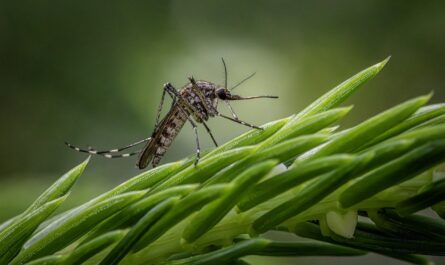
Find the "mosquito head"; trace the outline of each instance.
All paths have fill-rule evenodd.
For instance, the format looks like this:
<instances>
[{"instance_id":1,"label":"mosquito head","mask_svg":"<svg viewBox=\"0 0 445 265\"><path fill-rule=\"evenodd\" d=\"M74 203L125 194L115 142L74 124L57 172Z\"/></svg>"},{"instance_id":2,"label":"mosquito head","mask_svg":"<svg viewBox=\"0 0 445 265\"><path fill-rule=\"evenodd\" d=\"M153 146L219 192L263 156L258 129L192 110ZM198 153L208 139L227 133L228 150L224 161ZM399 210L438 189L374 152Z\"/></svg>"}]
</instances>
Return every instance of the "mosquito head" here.
<instances>
[{"instance_id":1,"label":"mosquito head","mask_svg":"<svg viewBox=\"0 0 445 265\"><path fill-rule=\"evenodd\" d=\"M229 90L225 88L218 88L215 93L218 98L219 99L224 100L228 100L231 96L231 94Z\"/></svg>"}]
</instances>

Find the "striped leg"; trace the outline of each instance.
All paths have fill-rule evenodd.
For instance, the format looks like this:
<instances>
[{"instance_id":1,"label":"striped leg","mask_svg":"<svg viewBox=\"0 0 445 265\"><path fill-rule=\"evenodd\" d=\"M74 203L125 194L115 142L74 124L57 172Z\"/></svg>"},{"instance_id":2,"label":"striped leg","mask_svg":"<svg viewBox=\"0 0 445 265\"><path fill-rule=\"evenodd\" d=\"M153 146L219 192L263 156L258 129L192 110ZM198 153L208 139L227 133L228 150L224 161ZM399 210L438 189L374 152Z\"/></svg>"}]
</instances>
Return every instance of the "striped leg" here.
<instances>
[{"instance_id":1,"label":"striped leg","mask_svg":"<svg viewBox=\"0 0 445 265\"><path fill-rule=\"evenodd\" d=\"M196 154L197 156L194 165L196 166L198 163L200 159L200 145L199 141L198 130L196 125L193 121L193 120L189 118L190 119L188 119L192 126L195 134L195 138L197 147ZM182 110L182 107L181 108Z\"/></svg>"},{"instance_id":2,"label":"striped leg","mask_svg":"<svg viewBox=\"0 0 445 265\"><path fill-rule=\"evenodd\" d=\"M76 151L86 153L93 155L97 155L102 156L106 158L124 158L132 156L140 153L142 150L135 151L135 152L120 154L114 154L114 155L111 153L102 153L105 151L101 151L101 153L95 150L90 148L89 150L81 149L72 145L68 143L66 143L68 146Z\"/></svg>"},{"instance_id":3,"label":"striped leg","mask_svg":"<svg viewBox=\"0 0 445 265\"><path fill-rule=\"evenodd\" d=\"M113 155L108 153L106 154L98 154L106 158L112 159L117 158L124 158L132 156L139 154L142 150L140 150L133 152L129 153L119 154Z\"/></svg>"},{"instance_id":4,"label":"striped leg","mask_svg":"<svg viewBox=\"0 0 445 265\"><path fill-rule=\"evenodd\" d=\"M250 124L241 120L232 118L220 113L216 114L219 116L227 119L240 124L253 128L263 130L263 128L253 125Z\"/></svg>"},{"instance_id":5,"label":"striped leg","mask_svg":"<svg viewBox=\"0 0 445 265\"><path fill-rule=\"evenodd\" d=\"M103 151L98 151L90 147L87 149L82 149L67 142L65 142L66 145L72 149L76 151L90 154L95 155L100 155L109 158L113 158L126 157L134 155L139 153L139 151L126 154L112 155L110 154L115 153L117 153L148 141L152 138L147 138L142 140L120 148Z\"/></svg>"}]
</instances>

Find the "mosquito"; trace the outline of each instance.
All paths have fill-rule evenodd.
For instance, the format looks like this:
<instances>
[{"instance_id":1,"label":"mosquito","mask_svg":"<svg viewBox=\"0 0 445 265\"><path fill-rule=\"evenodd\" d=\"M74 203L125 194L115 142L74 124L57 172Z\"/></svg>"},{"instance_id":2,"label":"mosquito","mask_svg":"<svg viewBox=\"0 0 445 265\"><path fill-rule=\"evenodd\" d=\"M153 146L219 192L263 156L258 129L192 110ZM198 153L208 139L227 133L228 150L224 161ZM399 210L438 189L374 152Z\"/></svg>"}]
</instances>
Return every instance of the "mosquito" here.
<instances>
[{"instance_id":1,"label":"mosquito","mask_svg":"<svg viewBox=\"0 0 445 265\"><path fill-rule=\"evenodd\" d=\"M206 122L209 118L218 116L254 129L263 129L259 127L246 122L239 119L228 101L245 100L264 98L279 98L276 96L254 96L244 97L237 95L231 94L231 91L255 75L255 73L248 76L230 88L227 88L227 67L223 57L222 59L224 70L224 87L211 82L203 80L196 80L192 77L188 77L189 83L184 86L179 91L170 83L164 84L163 91L157 113L155 127L151 137L139 141L128 145L124 147L103 151L99 151L93 148L83 149L66 142L67 146L79 152L83 152L93 155L99 155L108 158L118 158L129 157L135 155L140 155L136 164L139 169L144 169L151 163L153 167L157 166L180 131L186 122L189 122L194 130L196 143L196 152L195 167L200 159L200 143L198 133L197 123L201 123L209 134L215 146L219 146ZM173 99L170 109L163 119L159 121L166 93ZM223 101L227 106L233 117L224 115L217 110L218 105L218 101ZM115 154L144 143L145 147L139 151L121 154Z\"/></svg>"}]
</instances>

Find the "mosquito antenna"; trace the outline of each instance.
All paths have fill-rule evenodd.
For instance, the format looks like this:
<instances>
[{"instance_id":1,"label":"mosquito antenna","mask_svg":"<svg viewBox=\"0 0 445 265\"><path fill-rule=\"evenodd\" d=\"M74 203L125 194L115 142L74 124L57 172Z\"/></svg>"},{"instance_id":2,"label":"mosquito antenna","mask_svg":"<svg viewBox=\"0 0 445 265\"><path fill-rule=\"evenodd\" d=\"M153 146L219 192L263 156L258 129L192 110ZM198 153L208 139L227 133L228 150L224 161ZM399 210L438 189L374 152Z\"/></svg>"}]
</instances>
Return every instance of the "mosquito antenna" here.
<instances>
[{"instance_id":1,"label":"mosquito antenna","mask_svg":"<svg viewBox=\"0 0 445 265\"><path fill-rule=\"evenodd\" d=\"M224 69L225 78L224 82L224 86L226 89L228 84L227 69L226 64L224 58L221 57Z\"/></svg>"},{"instance_id":2,"label":"mosquito antenna","mask_svg":"<svg viewBox=\"0 0 445 265\"><path fill-rule=\"evenodd\" d=\"M251 74L247 77L242 80L236 84L231 88L229 89L232 90L234 89L249 79L253 77L256 73L257 72L255 72Z\"/></svg>"}]
</instances>

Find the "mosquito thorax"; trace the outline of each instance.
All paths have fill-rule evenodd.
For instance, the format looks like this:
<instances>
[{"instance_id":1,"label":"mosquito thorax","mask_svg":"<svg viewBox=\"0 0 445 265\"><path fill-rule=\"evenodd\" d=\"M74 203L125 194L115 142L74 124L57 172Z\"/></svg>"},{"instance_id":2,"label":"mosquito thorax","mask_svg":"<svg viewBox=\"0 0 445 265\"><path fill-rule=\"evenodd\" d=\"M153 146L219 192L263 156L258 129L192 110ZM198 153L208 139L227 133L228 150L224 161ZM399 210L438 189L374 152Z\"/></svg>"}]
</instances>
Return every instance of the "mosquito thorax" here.
<instances>
[{"instance_id":1,"label":"mosquito thorax","mask_svg":"<svg viewBox=\"0 0 445 265\"><path fill-rule=\"evenodd\" d=\"M188 101L191 105L193 105L197 112L191 113L196 119L199 123L201 119L205 121L209 118L217 115L217 104L218 106L216 91L221 88L221 87L211 82L203 80L195 80L191 78L191 82L185 85L180 91L181 96ZM199 92L195 91L199 89Z\"/></svg>"}]
</instances>

